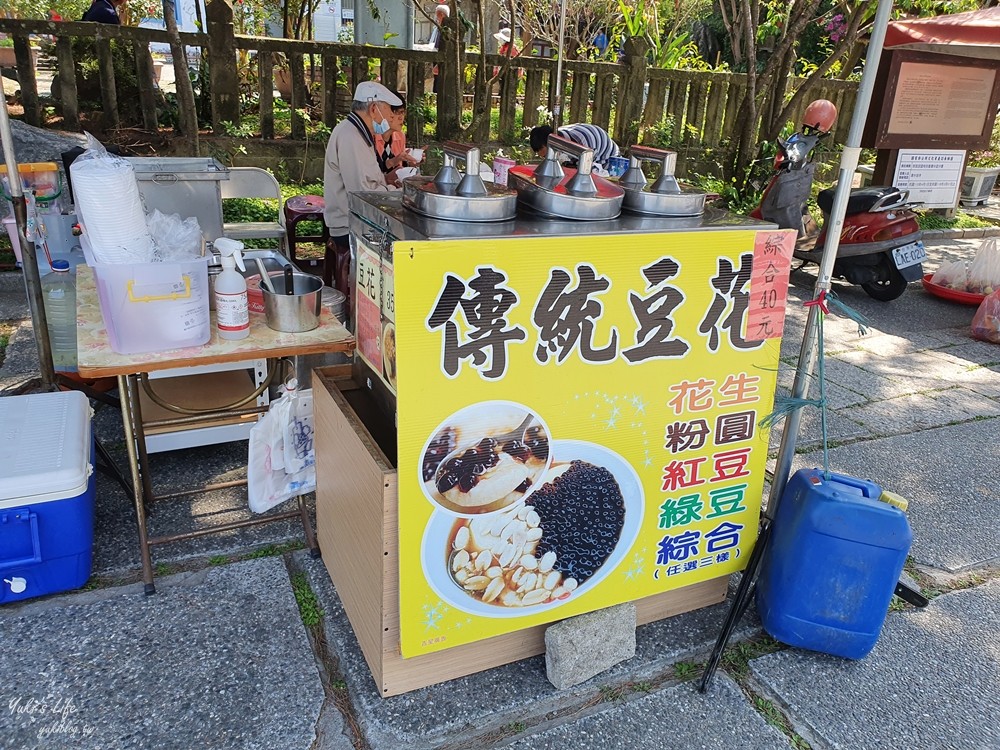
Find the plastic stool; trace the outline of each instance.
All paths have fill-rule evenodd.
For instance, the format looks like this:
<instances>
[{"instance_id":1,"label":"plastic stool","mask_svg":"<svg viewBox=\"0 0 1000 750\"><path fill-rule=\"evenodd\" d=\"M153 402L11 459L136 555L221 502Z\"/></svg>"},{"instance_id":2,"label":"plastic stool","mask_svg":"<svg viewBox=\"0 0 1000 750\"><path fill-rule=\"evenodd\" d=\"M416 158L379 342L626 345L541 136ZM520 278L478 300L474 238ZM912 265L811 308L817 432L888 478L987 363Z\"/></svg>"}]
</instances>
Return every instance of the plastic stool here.
<instances>
[{"instance_id":1,"label":"plastic stool","mask_svg":"<svg viewBox=\"0 0 1000 750\"><path fill-rule=\"evenodd\" d=\"M313 242L322 243L325 249L329 235L329 231L323 219L325 204L323 197L315 195L300 195L291 197L286 200L283 207L290 260L305 271L309 272L314 269L317 264L311 261L303 261L301 265L296 258L296 242ZM318 235L296 235L296 227L299 222L309 220L320 221L323 231ZM324 266L329 262L324 258ZM303 269L303 265L310 266Z\"/></svg>"}]
</instances>

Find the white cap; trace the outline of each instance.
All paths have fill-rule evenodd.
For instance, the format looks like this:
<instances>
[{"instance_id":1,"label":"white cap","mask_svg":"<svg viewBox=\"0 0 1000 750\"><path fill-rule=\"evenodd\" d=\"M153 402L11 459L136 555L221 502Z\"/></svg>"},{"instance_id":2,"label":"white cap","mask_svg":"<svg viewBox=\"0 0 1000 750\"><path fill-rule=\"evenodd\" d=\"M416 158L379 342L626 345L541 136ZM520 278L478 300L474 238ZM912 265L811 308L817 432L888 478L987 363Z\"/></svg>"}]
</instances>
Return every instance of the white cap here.
<instances>
[{"instance_id":1,"label":"white cap","mask_svg":"<svg viewBox=\"0 0 1000 750\"><path fill-rule=\"evenodd\" d=\"M445 4L440 4L436 6L435 10L436 14L438 12L443 13L446 17L450 17L450 6Z\"/></svg>"},{"instance_id":2,"label":"white cap","mask_svg":"<svg viewBox=\"0 0 1000 750\"><path fill-rule=\"evenodd\" d=\"M493 35L495 39L501 42L505 43L509 43L511 39L511 33L509 28L504 28L498 32Z\"/></svg>"},{"instance_id":3,"label":"white cap","mask_svg":"<svg viewBox=\"0 0 1000 750\"><path fill-rule=\"evenodd\" d=\"M371 102L383 102L391 106L397 107L403 104L402 100L383 85L375 81L363 81L356 87L353 98L354 101Z\"/></svg>"}]
</instances>

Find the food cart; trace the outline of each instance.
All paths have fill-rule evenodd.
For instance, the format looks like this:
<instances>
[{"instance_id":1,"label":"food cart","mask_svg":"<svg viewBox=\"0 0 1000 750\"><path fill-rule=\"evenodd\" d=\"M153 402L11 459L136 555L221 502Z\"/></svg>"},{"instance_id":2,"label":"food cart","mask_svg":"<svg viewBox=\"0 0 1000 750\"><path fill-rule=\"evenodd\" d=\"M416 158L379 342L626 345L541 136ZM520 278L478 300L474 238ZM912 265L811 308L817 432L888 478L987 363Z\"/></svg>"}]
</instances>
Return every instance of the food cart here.
<instances>
[{"instance_id":1,"label":"food cart","mask_svg":"<svg viewBox=\"0 0 1000 750\"><path fill-rule=\"evenodd\" d=\"M355 252L352 317L357 343L353 364L322 370L314 381L317 462L317 526L322 555L382 696L393 695L541 653L546 624L624 602L636 602L639 622L650 622L723 600L729 574L741 569L756 536L769 436L759 421L772 410L793 234L704 205L704 197L681 190L672 179L673 154L636 147L619 185L591 176L592 153L553 136L546 162L510 170L513 189L479 183L478 149L446 144L445 165L435 178L409 178L401 194L352 194L351 234ZM647 183L641 163L659 161L661 178ZM554 152L576 156L577 168L562 168Z\"/></svg>"}]
</instances>

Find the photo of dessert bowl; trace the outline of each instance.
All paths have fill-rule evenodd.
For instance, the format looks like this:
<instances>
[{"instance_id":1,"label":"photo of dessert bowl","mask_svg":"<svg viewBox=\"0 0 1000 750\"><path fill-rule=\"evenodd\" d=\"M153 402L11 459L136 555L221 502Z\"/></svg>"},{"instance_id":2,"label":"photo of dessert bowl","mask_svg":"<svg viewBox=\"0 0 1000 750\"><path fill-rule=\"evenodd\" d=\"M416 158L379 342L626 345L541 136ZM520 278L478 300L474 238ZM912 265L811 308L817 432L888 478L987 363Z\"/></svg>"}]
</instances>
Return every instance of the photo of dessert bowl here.
<instances>
[{"instance_id":1,"label":"photo of dessert bowl","mask_svg":"<svg viewBox=\"0 0 1000 750\"><path fill-rule=\"evenodd\" d=\"M522 501L533 492L550 463L548 428L538 415L524 405L506 401L489 401L470 405L449 416L433 432L422 450L419 468L421 484L428 499L438 507L455 514L474 515L496 512Z\"/></svg>"}]
</instances>

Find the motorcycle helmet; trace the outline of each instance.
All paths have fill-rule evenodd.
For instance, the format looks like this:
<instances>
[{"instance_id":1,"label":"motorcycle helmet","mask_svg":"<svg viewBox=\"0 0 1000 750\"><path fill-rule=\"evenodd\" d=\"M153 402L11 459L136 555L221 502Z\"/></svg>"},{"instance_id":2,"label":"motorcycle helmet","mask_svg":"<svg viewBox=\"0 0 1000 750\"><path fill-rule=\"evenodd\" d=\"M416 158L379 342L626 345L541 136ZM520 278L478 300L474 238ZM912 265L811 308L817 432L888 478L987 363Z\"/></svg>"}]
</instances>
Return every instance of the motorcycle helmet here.
<instances>
[{"instance_id":1,"label":"motorcycle helmet","mask_svg":"<svg viewBox=\"0 0 1000 750\"><path fill-rule=\"evenodd\" d=\"M830 100L821 99L814 101L808 105L802 119L803 128L809 128L824 134L829 133L833 128L837 119L837 108Z\"/></svg>"}]
</instances>

